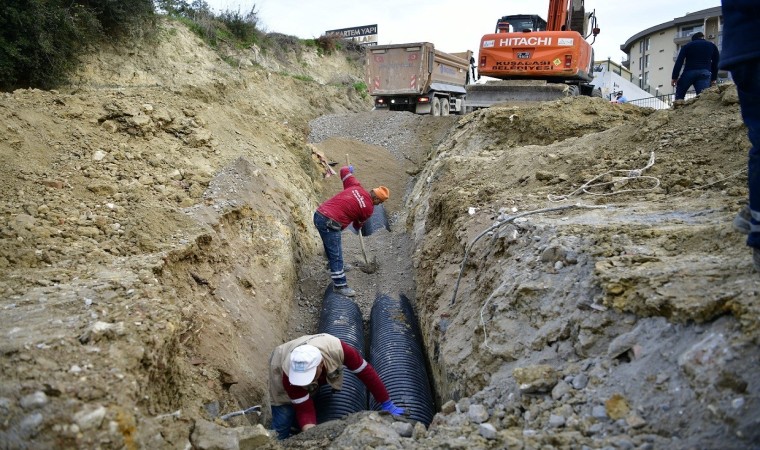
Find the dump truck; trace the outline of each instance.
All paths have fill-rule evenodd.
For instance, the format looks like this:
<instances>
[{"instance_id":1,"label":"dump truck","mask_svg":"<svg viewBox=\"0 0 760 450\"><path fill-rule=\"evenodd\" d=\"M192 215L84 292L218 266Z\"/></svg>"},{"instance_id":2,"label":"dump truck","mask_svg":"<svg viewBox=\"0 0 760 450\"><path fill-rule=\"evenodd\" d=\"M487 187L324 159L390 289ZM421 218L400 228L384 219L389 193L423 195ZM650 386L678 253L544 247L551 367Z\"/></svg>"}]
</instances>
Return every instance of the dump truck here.
<instances>
[{"instance_id":1,"label":"dump truck","mask_svg":"<svg viewBox=\"0 0 760 450\"><path fill-rule=\"evenodd\" d=\"M435 116L445 116L451 113L464 114L466 106L466 85L470 79L470 63L473 53L469 51L451 54L436 49L432 43L426 42L370 46L366 50L366 81L370 95L374 97L374 105L377 110L409 111L419 114L431 114Z\"/></svg>"},{"instance_id":2,"label":"dump truck","mask_svg":"<svg viewBox=\"0 0 760 450\"><path fill-rule=\"evenodd\" d=\"M582 95L602 97L602 91L592 85L594 56L592 44L599 32L594 12L587 14L583 0L550 0L547 22L537 15L520 14L503 16L497 20L495 32L482 36L477 61L478 76L485 76L496 80L469 85L467 91L469 108L476 109L499 103L554 100L560 97ZM586 40L593 35L591 42Z\"/></svg>"}]
</instances>

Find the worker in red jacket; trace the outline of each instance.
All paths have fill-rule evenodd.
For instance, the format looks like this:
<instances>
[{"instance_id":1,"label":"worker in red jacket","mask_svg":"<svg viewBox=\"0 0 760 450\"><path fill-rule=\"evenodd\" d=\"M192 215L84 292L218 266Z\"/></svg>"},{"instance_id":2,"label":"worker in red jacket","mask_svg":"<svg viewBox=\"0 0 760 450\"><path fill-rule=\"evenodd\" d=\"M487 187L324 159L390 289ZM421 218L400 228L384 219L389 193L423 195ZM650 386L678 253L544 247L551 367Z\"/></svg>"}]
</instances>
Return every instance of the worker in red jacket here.
<instances>
[{"instance_id":1,"label":"worker in red jacket","mask_svg":"<svg viewBox=\"0 0 760 450\"><path fill-rule=\"evenodd\" d=\"M340 169L340 174L343 185L343 190L320 205L314 215L314 223L322 239L335 292L339 294L351 297L355 296L355 291L348 286L345 273L342 252L341 231L351 225L358 231L367 219L372 215L375 206L389 199L389 189L382 185L367 192L353 175L353 166L345 166Z\"/></svg>"},{"instance_id":2,"label":"worker in red jacket","mask_svg":"<svg viewBox=\"0 0 760 450\"><path fill-rule=\"evenodd\" d=\"M295 424L304 431L316 425L316 411L312 396L318 392L320 386L329 383L333 389L340 390L342 387L344 366L358 377L369 390L376 402L381 403L381 409L394 415L402 415L405 411L394 404L390 398L385 386L374 369L359 353L354 347L327 333L307 335L277 346L270 357L270 373L269 384L272 418L272 429L276 431L280 440L290 436L291 428Z\"/></svg>"}]
</instances>

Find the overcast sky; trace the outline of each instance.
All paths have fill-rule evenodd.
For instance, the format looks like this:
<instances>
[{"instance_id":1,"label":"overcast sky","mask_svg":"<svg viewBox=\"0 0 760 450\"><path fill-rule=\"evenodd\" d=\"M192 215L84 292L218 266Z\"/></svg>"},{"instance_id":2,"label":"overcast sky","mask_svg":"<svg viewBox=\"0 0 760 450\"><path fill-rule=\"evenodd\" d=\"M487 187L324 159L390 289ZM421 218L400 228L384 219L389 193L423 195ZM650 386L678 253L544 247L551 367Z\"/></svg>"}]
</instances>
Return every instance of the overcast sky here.
<instances>
[{"instance_id":1,"label":"overcast sky","mask_svg":"<svg viewBox=\"0 0 760 450\"><path fill-rule=\"evenodd\" d=\"M466 0L390 0L369 2L354 0L205 0L217 12L228 10L247 13L255 6L262 30L297 36L304 39L320 37L327 30L378 24L378 44L389 44L428 41L444 52L458 52L472 50L476 55L481 35L493 32L497 18L512 14L537 14L546 19L549 1L531 0L479 0L474 2ZM609 58L618 63L625 56L619 49L628 39L640 31L699 10L720 6L720 0L586 0L587 13L595 8L600 32L594 45L596 60Z\"/></svg>"}]
</instances>

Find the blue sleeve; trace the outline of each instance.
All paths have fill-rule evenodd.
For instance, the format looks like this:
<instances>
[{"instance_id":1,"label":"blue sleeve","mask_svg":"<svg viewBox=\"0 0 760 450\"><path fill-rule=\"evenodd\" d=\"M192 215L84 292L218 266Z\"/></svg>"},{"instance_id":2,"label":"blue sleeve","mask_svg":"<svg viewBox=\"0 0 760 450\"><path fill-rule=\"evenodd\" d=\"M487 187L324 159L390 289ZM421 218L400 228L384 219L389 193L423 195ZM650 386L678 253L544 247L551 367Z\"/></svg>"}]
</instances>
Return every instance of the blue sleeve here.
<instances>
[{"instance_id":1,"label":"blue sleeve","mask_svg":"<svg viewBox=\"0 0 760 450\"><path fill-rule=\"evenodd\" d=\"M671 79L678 79L680 74L683 63L684 63L685 55L684 47L682 47L678 54L677 59L674 66Z\"/></svg>"},{"instance_id":2,"label":"blue sleeve","mask_svg":"<svg viewBox=\"0 0 760 450\"><path fill-rule=\"evenodd\" d=\"M718 49L717 46L714 46L711 65L711 81L716 81L718 76L718 69L720 54Z\"/></svg>"}]
</instances>

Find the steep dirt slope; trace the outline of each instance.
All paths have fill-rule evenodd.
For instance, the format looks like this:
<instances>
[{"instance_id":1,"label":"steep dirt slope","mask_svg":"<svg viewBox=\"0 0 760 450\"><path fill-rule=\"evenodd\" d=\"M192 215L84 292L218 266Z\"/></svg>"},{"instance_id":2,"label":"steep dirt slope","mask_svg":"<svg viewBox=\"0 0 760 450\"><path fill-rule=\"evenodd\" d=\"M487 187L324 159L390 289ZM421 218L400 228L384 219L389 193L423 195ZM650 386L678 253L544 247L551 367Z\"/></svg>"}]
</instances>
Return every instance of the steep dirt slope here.
<instances>
[{"instance_id":1,"label":"steep dirt slope","mask_svg":"<svg viewBox=\"0 0 760 450\"><path fill-rule=\"evenodd\" d=\"M469 117L439 150L436 160L422 173L412 200L415 234L421 249L416 254L419 310L435 363L441 401L473 396L473 402L486 405L497 430L532 430L530 442L562 446L643 446L655 442L655 448L749 448L758 442L757 413L760 409L757 294L760 284L742 235L731 230L732 217L746 200L746 142L733 88L711 90L695 102L677 110L642 113L630 104L612 108L592 99L575 99L528 110L492 108ZM628 116L623 124L607 131L593 132L619 116ZM530 211L564 207L569 209L532 215ZM577 190L592 179L604 185ZM460 269L466 249L467 263Z\"/></svg>"},{"instance_id":2,"label":"steep dirt slope","mask_svg":"<svg viewBox=\"0 0 760 450\"><path fill-rule=\"evenodd\" d=\"M3 448L103 447L185 448L196 417L209 418L263 401L266 363L271 349L285 340L299 262L319 251L317 235L310 225L322 175L305 140L308 120L323 114L369 109L368 99L361 99L352 86L361 67L360 55L318 56L268 61L255 52L244 56L257 64L242 68L232 68L184 28L168 24L160 41L129 49L104 49L92 58L76 85L57 91L20 90L0 97L1 213L0 234L0 290L3 300L0 399L4 419L0 431ZM311 82L291 76L308 72Z\"/></svg>"}]
</instances>

